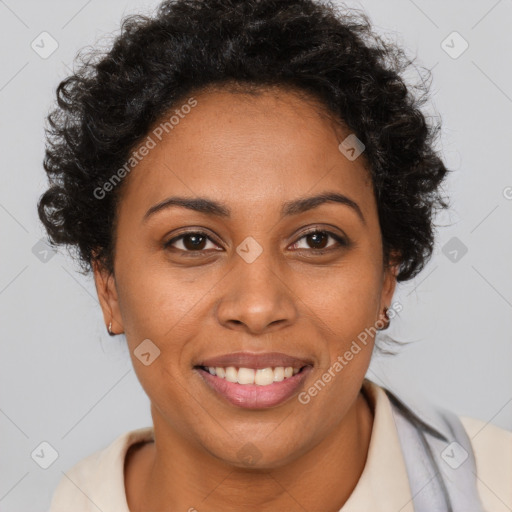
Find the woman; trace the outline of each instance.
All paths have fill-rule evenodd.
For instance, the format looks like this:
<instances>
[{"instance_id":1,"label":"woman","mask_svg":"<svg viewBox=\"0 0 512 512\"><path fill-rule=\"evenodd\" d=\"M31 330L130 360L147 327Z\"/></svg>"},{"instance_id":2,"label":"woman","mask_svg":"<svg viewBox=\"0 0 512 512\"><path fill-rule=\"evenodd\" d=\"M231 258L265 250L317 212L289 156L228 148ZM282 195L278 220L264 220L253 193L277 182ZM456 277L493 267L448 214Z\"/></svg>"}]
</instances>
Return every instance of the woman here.
<instances>
[{"instance_id":1,"label":"woman","mask_svg":"<svg viewBox=\"0 0 512 512\"><path fill-rule=\"evenodd\" d=\"M409 64L402 51L373 34L367 17L309 0L182 0L162 2L155 17L133 16L124 21L122 32L106 55L93 56L58 86L58 106L50 115L49 141L44 166L52 183L39 202L39 214L53 243L74 246L85 271L92 271L109 335L125 334L136 373L151 402L153 426L128 432L68 470L55 492L50 512L100 510L104 512L175 511L455 511L510 510L511 502L510 432L426 404L407 401L365 378L379 329L384 330L401 305L392 301L396 283L417 276L433 252L435 211L449 206L439 191L448 171L432 146L440 125L429 126L419 108L428 95L425 81L414 96L399 77Z\"/></svg>"}]
</instances>

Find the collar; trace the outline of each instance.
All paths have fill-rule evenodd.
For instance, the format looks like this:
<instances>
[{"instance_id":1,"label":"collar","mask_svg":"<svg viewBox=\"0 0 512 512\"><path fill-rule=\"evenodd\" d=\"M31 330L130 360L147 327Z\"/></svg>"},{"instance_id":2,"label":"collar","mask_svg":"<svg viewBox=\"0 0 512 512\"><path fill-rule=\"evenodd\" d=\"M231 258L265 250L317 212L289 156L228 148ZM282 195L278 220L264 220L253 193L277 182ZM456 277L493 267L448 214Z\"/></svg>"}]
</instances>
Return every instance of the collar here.
<instances>
[{"instance_id":1,"label":"collar","mask_svg":"<svg viewBox=\"0 0 512 512\"><path fill-rule=\"evenodd\" d=\"M407 391L406 387L402 387L399 396L385 385L373 383L382 387L390 400L396 405L409 417L419 424L422 428L435 437L449 443L452 436L451 430L445 420L443 414L444 408L437 406L432 403L420 392L415 387L414 394Z\"/></svg>"}]
</instances>

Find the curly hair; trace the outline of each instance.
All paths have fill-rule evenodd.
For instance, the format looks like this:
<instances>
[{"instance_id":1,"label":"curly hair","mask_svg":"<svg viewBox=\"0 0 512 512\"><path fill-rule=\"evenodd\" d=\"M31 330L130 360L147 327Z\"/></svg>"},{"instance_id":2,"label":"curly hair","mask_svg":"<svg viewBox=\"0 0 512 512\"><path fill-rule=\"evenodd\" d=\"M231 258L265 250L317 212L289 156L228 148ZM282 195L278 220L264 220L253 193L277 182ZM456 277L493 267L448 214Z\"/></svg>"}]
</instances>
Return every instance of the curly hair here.
<instances>
[{"instance_id":1,"label":"curly hair","mask_svg":"<svg viewBox=\"0 0 512 512\"><path fill-rule=\"evenodd\" d=\"M57 104L47 118L44 168L51 184L38 202L38 214L48 233L51 245L63 244L75 250L83 270L88 273L96 259L113 273L116 215L121 186L100 199L94 192L120 168L154 124L189 94L210 87L236 83L243 90L276 86L303 91L321 102L327 111L351 130L364 145L364 158L371 174L382 236L384 263L396 251L401 257L396 281L407 281L419 273L432 255L434 243L434 217L436 210L450 206L440 192L442 182L448 171L433 147L441 123L431 124L420 109L429 96L430 80L422 78L419 83L406 85L404 73L413 63L398 45L374 33L369 18L363 11L313 0L165 0L157 8L154 16L135 14L123 18L120 32L106 53L92 47L88 53L78 52L79 69L59 83L56 92Z\"/></svg>"}]
</instances>

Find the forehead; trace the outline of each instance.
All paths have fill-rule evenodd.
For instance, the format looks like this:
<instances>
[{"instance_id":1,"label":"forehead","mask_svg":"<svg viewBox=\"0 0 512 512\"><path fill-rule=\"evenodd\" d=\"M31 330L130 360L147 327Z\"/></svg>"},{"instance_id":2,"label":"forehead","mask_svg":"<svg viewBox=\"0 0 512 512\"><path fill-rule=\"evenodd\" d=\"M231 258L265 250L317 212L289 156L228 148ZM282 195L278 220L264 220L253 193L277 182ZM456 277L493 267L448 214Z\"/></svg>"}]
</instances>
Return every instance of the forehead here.
<instances>
[{"instance_id":1,"label":"forehead","mask_svg":"<svg viewBox=\"0 0 512 512\"><path fill-rule=\"evenodd\" d=\"M351 161L339 150L339 144L351 133L349 129L329 116L320 102L306 95L280 89L264 90L255 95L220 89L192 95L194 108L186 108L188 97L178 103L150 131L142 144L153 146L133 169L127 179L122 202L129 201L133 208L147 208L170 195L207 196L229 201L234 210L248 205L268 207L272 203L280 204L291 198L325 190L337 190L353 197L368 208L372 208L373 190L363 156Z\"/></svg>"}]
</instances>

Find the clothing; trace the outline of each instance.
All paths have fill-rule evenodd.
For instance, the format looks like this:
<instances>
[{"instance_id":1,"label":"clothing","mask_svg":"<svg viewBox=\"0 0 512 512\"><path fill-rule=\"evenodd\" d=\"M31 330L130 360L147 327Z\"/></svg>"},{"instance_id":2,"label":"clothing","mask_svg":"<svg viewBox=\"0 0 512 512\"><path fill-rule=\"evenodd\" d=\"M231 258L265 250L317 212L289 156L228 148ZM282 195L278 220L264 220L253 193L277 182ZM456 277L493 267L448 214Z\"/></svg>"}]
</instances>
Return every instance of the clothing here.
<instances>
[{"instance_id":1,"label":"clothing","mask_svg":"<svg viewBox=\"0 0 512 512\"><path fill-rule=\"evenodd\" d=\"M403 397L398 398L394 393L385 389L391 402L393 415L406 465L413 505L415 512L485 512L478 492L476 463L471 442L460 419L451 411L440 407L436 407L418 395L408 399Z\"/></svg>"},{"instance_id":2,"label":"clothing","mask_svg":"<svg viewBox=\"0 0 512 512\"><path fill-rule=\"evenodd\" d=\"M363 382L363 391L369 402L374 416L368 455L363 472L354 490L339 512L414 512L408 474L393 413L393 407L386 390L366 378ZM98 451L79 462L64 475L55 490L49 512L103 512L129 512L124 487L124 460L129 447L139 441L149 441L153 439L153 427L146 427L128 432L120 436L104 449ZM460 420L471 442L475 458L477 471L477 487L485 512L510 512L512 508L512 432L479 420L461 416Z\"/></svg>"}]
</instances>

